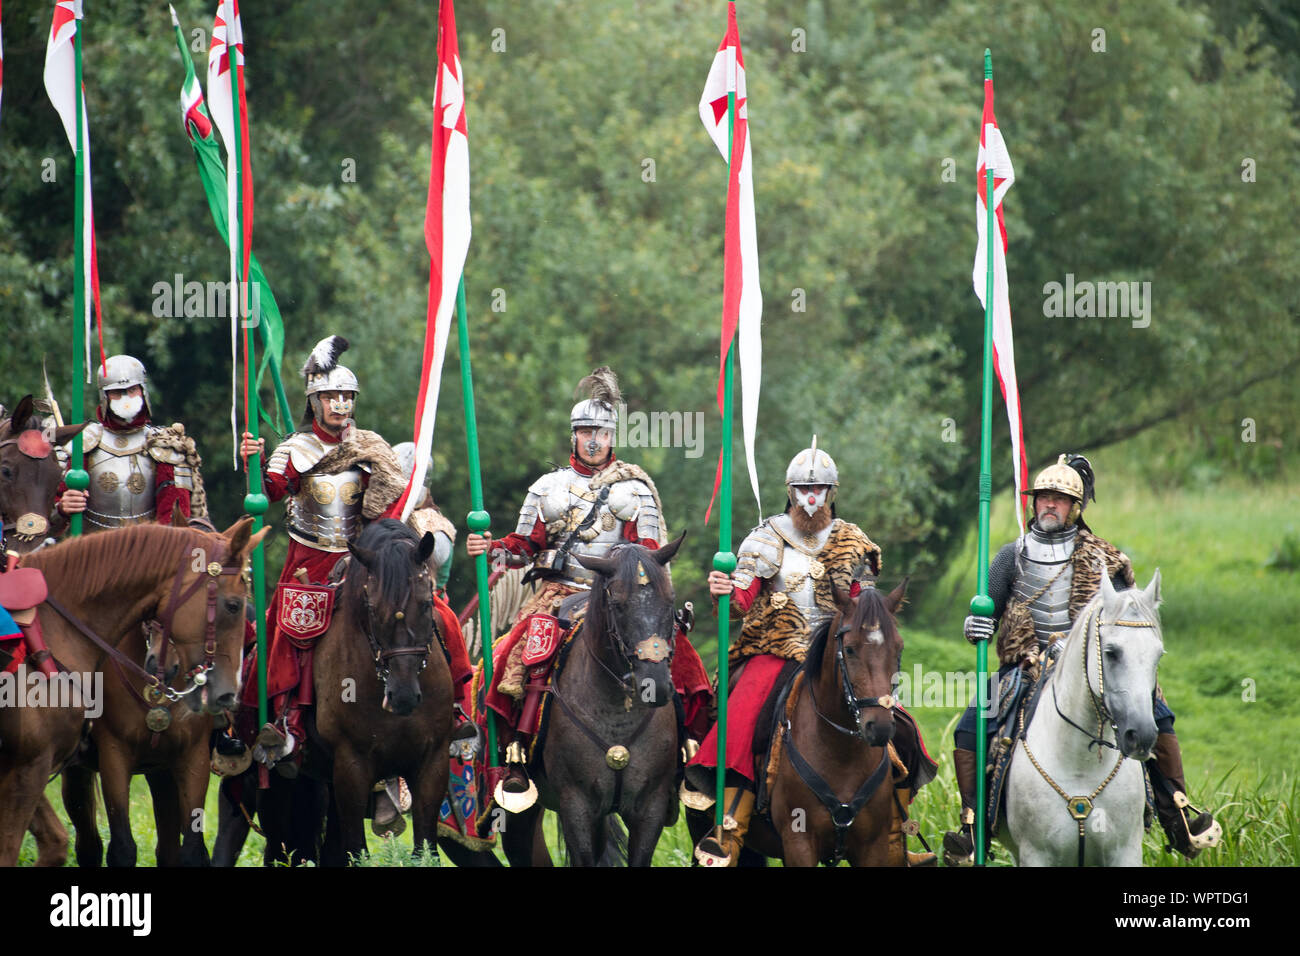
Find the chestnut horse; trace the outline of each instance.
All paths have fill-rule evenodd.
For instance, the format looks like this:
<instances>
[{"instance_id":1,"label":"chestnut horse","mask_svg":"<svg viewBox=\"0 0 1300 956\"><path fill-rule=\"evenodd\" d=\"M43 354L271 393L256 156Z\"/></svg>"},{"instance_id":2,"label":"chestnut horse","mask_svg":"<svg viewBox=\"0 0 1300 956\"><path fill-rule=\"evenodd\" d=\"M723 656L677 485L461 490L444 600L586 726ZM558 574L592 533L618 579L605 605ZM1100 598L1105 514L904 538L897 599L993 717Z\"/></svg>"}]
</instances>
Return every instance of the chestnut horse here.
<instances>
[{"instance_id":1,"label":"chestnut horse","mask_svg":"<svg viewBox=\"0 0 1300 956\"><path fill-rule=\"evenodd\" d=\"M46 707L6 707L0 713L0 866L15 864L22 835L42 801L45 783L77 754L90 704L95 713L91 758L101 771L111 834L108 855L109 865L134 865L137 850L129 828L129 783L154 735L145 727L144 685L155 680L123 651L139 638L144 620L161 619L165 638L152 652L160 656L165 680L149 690L178 728L160 733L159 753L171 753L169 732L192 743L175 768L149 767L155 799L159 861L207 863L201 829L192 826L207 794L209 715L233 705L237 690L244 625L245 588L240 574L244 561L266 531L251 535L252 518L243 518L221 535L154 525L140 525L74 539L28 556L24 564L44 572L51 598L37 610L45 642L60 666L94 689L91 701L50 701ZM78 825L78 858L84 865L98 862L99 837L91 815L76 819L94 805L78 790L69 809ZM162 783L164 773L176 779L170 790ZM185 703L188 715L175 705Z\"/></svg>"}]
</instances>

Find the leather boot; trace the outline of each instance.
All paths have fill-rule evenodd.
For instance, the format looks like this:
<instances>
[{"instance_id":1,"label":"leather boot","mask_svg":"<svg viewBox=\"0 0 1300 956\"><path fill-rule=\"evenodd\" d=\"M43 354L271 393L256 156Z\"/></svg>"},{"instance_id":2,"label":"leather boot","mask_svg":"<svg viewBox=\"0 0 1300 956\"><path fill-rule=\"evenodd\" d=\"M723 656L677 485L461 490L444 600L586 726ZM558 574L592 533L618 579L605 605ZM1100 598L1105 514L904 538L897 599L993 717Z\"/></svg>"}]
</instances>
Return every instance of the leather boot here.
<instances>
[{"instance_id":1,"label":"leather boot","mask_svg":"<svg viewBox=\"0 0 1300 956\"><path fill-rule=\"evenodd\" d=\"M954 767L962 805L959 831L949 831L944 833L944 861L946 866L974 866L974 838L976 774L976 755L974 751L954 748L953 755Z\"/></svg>"},{"instance_id":2,"label":"leather boot","mask_svg":"<svg viewBox=\"0 0 1300 956\"><path fill-rule=\"evenodd\" d=\"M716 827L701 840L694 853L695 857L703 867L736 867L755 804L755 793L747 788L729 788L724 788L724 801L729 811L725 815L721 829Z\"/></svg>"},{"instance_id":3,"label":"leather boot","mask_svg":"<svg viewBox=\"0 0 1300 956\"><path fill-rule=\"evenodd\" d=\"M1158 817L1170 841L1165 850L1176 850L1192 860L1204 849L1217 846L1222 837L1222 828L1209 812L1198 811L1188 800L1180 748L1174 733L1159 733L1153 755L1147 764L1151 776Z\"/></svg>"}]
</instances>

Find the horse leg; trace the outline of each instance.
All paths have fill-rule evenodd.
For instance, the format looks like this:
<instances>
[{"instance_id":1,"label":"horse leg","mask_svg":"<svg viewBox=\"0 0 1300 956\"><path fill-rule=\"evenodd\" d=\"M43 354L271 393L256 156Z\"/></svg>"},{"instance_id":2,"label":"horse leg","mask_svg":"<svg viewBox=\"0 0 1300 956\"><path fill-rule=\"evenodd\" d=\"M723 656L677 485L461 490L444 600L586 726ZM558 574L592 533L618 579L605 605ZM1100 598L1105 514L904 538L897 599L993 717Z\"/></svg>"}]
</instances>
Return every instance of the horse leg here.
<instances>
[{"instance_id":1,"label":"horse leg","mask_svg":"<svg viewBox=\"0 0 1300 956\"><path fill-rule=\"evenodd\" d=\"M210 760L206 734L173 764L174 788L178 798L177 805L180 815L181 864L185 866L210 866L210 859L205 841L206 799L210 776Z\"/></svg>"},{"instance_id":2,"label":"horse leg","mask_svg":"<svg viewBox=\"0 0 1300 956\"><path fill-rule=\"evenodd\" d=\"M590 867L595 866L603 849L604 838L603 819L575 793L571 795L561 794L558 803L564 809L559 813L561 829L569 857L569 866Z\"/></svg>"},{"instance_id":3,"label":"horse leg","mask_svg":"<svg viewBox=\"0 0 1300 956\"><path fill-rule=\"evenodd\" d=\"M668 816L670 800L677 798L672 789L662 788L644 806L639 807L635 815L622 814L628 829L628 857L627 866L632 867L647 867L651 865L653 855Z\"/></svg>"},{"instance_id":4,"label":"horse leg","mask_svg":"<svg viewBox=\"0 0 1300 956\"><path fill-rule=\"evenodd\" d=\"M232 791L237 780L225 777L218 787L218 828L212 856L213 866L234 867L251 829L241 810L242 800L235 799ZM255 777L246 774L240 779L241 787L255 786Z\"/></svg>"},{"instance_id":5,"label":"horse leg","mask_svg":"<svg viewBox=\"0 0 1300 956\"><path fill-rule=\"evenodd\" d=\"M360 857L367 849L365 830L365 813L373 779L373 769L368 762L361 759L355 754L341 748L335 755L333 780L335 805L339 814L339 825L343 851L348 857Z\"/></svg>"},{"instance_id":6,"label":"horse leg","mask_svg":"<svg viewBox=\"0 0 1300 956\"><path fill-rule=\"evenodd\" d=\"M46 758L24 766L0 771L0 867L13 867L17 865L23 837L32 819L37 805L43 796L43 790L50 768L50 760Z\"/></svg>"},{"instance_id":7,"label":"horse leg","mask_svg":"<svg viewBox=\"0 0 1300 956\"><path fill-rule=\"evenodd\" d=\"M430 851L436 853L438 844L437 827L441 806L447 791L450 766L443 748L443 759L437 759L438 752L421 766L415 779L407 779L412 791L412 808L413 842L415 853L419 853L423 844L427 842Z\"/></svg>"},{"instance_id":8,"label":"horse leg","mask_svg":"<svg viewBox=\"0 0 1300 956\"><path fill-rule=\"evenodd\" d=\"M156 832L155 865L159 867L174 867L180 865L180 839L179 798L176 786L170 773L165 770L156 770L145 774L152 798Z\"/></svg>"},{"instance_id":9,"label":"horse leg","mask_svg":"<svg viewBox=\"0 0 1300 956\"><path fill-rule=\"evenodd\" d=\"M137 860L137 847L131 832L129 813L130 803L129 794L132 770L130 757L115 740L100 748L99 756L100 774L110 833L110 839L107 854L107 865L111 867L135 867Z\"/></svg>"},{"instance_id":10,"label":"horse leg","mask_svg":"<svg viewBox=\"0 0 1300 956\"><path fill-rule=\"evenodd\" d=\"M103 845L96 822L96 807L94 790L95 772L83 766L70 766L62 773L62 793L64 806L75 831L75 854L78 867L99 867L103 865Z\"/></svg>"},{"instance_id":11,"label":"horse leg","mask_svg":"<svg viewBox=\"0 0 1300 956\"><path fill-rule=\"evenodd\" d=\"M522 813L512 814L498 806L493 808L490 818L493 829L500 835L502 846L511 867L546 866L551 865L549 853L546 849L541 824L543 809L540 802Z\"/></svg>"},{"instance_id":12,"label":"horse leg","mask_svg":"<svg viewBox=\"0 0 1300 956\"><path fill-rule=\"evenodd\" d=\"M61 867L66 865L68 854L68 835L66 829L47 799L42 795L32 819L29 828L36 840L38 853L36 867Z\"/></svg>"}]
</instances>

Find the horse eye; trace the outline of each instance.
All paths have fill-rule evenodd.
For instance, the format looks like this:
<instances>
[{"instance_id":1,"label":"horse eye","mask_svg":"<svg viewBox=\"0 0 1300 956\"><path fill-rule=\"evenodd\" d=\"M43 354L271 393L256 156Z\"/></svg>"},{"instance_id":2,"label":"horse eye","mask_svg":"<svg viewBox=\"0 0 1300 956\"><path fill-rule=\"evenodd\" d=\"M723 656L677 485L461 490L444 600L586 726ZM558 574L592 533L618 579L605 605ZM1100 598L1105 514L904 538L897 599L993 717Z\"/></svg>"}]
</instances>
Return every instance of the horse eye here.
<instances>
[{"instance_id":1,"label":"horse eye","mask_svg":"<svg viewBox=\"0 0 1300 956\"><path fill-rule=\"evenodd\" d=\"M846 647L844 652L846 656L852 657L856 656L856 650L852 647Z\"/></svg>"},{"instance_id":2,"label":"horse eye","mask_svg":"<svg viewBox=\"0 0 1300 956\"><path fill-rule=\"evenodd\" d=\"M5 480L12 479L14 474L11 468L7 465L0 468L0 476L1 474Z\"/></svg>"},{"instance_id":3,"label":"horse eye","mask_svg":"<svg viewBox=\"0 0 1300 956\"><path fill-rule=\"evenodd\" d=\"M1104 652L1107 658L1114 660L1121 658L1121 653L1119 649L1112 646L1106 648Z\"/></svg>"},{"instance_id":4,"label":"horse eye","mask_svg":"<svg viewBox=\"0 0 1300 956\"><path fill-rule=\"evenodd\" d=\"M240 613L245 603L241 600L236 598L227 598L225 601L225 607L228 612L234 614Z\"/></svg>"}]
</instances>

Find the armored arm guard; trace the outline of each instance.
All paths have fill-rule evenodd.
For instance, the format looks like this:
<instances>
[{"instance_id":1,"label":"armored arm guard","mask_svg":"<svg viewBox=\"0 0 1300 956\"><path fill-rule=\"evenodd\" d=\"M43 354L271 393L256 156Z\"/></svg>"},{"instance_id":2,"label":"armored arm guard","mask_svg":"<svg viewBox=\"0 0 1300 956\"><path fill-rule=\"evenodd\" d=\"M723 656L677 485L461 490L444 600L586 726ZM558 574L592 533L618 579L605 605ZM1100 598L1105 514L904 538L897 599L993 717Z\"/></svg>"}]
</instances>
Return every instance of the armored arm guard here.
<instances>
[{"instance_id":1,"label":"armored arm guard","mask_svg":"<svg viewBox=\"0 0 1300 956\"><path fill-rule=\"evenodd\" d=\"M752 530L742 542L737 555L737 567L733 574L733 580L737 588L748 589L756 578L767 579L773 577L781 567L783 547L782 540L766 522Z\"/></svg>"}]
</instances>

